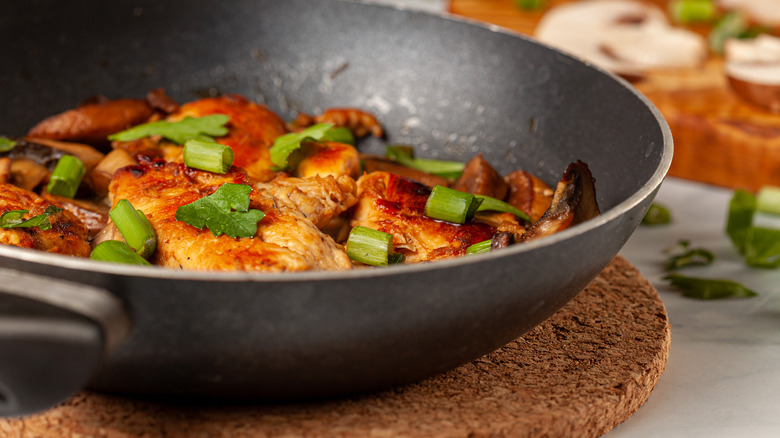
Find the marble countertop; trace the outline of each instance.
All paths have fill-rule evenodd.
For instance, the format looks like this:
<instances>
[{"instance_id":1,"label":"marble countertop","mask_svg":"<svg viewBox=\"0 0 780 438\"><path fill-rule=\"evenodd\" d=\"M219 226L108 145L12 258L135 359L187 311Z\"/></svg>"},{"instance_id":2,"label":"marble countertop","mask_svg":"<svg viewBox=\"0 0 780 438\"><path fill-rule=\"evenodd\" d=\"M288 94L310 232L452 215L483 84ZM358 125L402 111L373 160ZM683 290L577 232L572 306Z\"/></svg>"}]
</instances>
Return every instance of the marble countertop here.
<instances>
[{"instance_id":1,"label":"marble countertop","mask_svg":"<svg viewBox=\"0 0 780 438\"><path fill-rule=\"evenodd\" d=\"M660 189L656 202L670 208L674 219L671 225L654 227L640 226L621 252L657 289L667 309L672 328L671 352L667 367L651 397L634 415L607 435L611 438L661 436L666 438L681 437L780 437L780 308L780 270L753 269L745 265L724 232L728 205L733 191L677 179L668 178ZM714 252L717 258L711 266L688 268L681 272L685 275L729 279L740 282L760 294L754 298L704 301L684 297L664 280L664 263L668 256L664 251L682 239L689 240L691 247L703 247Z\"/></svg>"}]
</instances>

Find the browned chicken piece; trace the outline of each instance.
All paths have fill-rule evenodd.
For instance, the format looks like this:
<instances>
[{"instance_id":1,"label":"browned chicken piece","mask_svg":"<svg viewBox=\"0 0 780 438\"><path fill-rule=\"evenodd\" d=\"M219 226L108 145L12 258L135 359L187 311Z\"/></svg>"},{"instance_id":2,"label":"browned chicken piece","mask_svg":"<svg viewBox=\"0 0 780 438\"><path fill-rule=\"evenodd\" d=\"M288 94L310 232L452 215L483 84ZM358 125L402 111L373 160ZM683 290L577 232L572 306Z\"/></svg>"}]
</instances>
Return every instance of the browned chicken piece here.
<instances>
[{"instance_id":1,"label":"browned chicken piece","mask_svg":"<svg viewBox=\"0 0 780 438\"><path fill-rule=\"evenodd\" d=\"M501 200L505 199L508 189L507 184L499 173L484 159L482 154L479 154L468 161L462 174L452 186L453 189L469 193L488 196Z\"/></svg>"},{"instance_id":2,"label":"browned chicken piece","mask_svg":"<svg viewBox=\"0 0 780 438\"><path fill-rule=\"evenodd\" d=\"M11 159L7 157L0 157L0 183L6 183L10 182L12 178L11 169Z\"/></svg>"},{"instance_id":3,"label":"browned chicken piece","mask_svg":"<svg viewBox=\"0 0 780 438\"><path fill-rule=\"evenodd\" d=\"M40 122L29 131L28 136L56 140L63 140L81 142L97 146L105 146L109 144L107 136L145 122L155 113L154 109L145 99L119 99L86 104L47 118Z\"/></svg>"},{"instance_id":4,"label":"browned chicken piece","mask_svg":"<svg viewBox=\"0 0 780 438\"><path fill-rule=\"evenodd\" d=\"M47 230L42 230L38 227L18 228L0 228L0 244L9 245L45 251L53 253L83 257L88 257L91 249L87 240L88 234L87 228L69 211L65 210L49 215L51 228ZM43 213L46 209L54 204L33 193L10 184L0 184L0 215L10 211L21 210L28 210L23 219L29 219Z\"/></svg>"},{"instance_id":5,"label":"browned chicken piece","mask_svg":"<svg viewBox=\"0 0 780 438\"><path fill-rule=\"evenodd\" d=\"M42 195L43 198L63 208L73 214L88 230L88 236L91 240L107 225L109 209L107 205L98 203L84 199L73 199L44 192Z\"/></svg>"},{"instance_id":6,"label":"browned chicken piece","mask_svg":"<svg viewBox=\"0 0 780 438\"><path fill-rule=\"evenodd\" d=\"M228 125L229 131L227 135L216 139L218 143L228 146L234 151L234 165L245 169L250 177L258 181L268 181L276 175L271 169L272 165L269 150L276 138L287 133L284 121L267 107L257 104L237 95L227 95L219 97L202 99L182 105L178 111L169 116L169 120L180 120L187 116L196 118L216 114L223 114L231 117ZM170 161L181 161L181 154L179 147L175 157L169 151L165 157Z\"/></svg>"},{"instance_id":7,"label":"browned chicken piece","mask_svg":"<svg viewBox=\"0 0 780 438\"><path fill-rule=\"evenodd\" d=\"M450 186L450 181L445 178L407 167L397 163L397 162L383 157L371 155L362 155L361 160L363 164L363 169L366 173L370 173L380 171L393 173L408 179L414 180L424 184L432 189L435 185Z\"/></svg>"},{"instance_id":8,"label":"browned chicken piece","mask_svg":"<svg viewBox=\"0 0 780 438\"><path fill-rule=\"evenodd\" d=\"M569 165L557 185L553 199L552 204L545 214L522 235L520 241L525 242L548 236L600 215L595 193L595 181L592 176L587 165L580 160Z\"/></svg>"},{"instance_id":9,"label":"browned chicken piece","mask_svg":"<svg viewBox=\"0 0 780 438\"><path fill-rule=\"evenodd\" d=\"M361 165L359 153L356 148L348 144L333 142L323 142L318 144L312 152L301 160L295 168L294 175L300 177L323 176L331 175L337 178L341 176L348 176L355 179L361 174Z\"/></svg>"},{"instance_id":10,"label":"browned chicken piece","mask_svg":"<svg viewBox=\"0 0 780 438\"><path fill-rule=\"evenodd\" d=\"M420 183L386 172L375 172L363 175L357 182L358 188L358 205L354 208L351 222L352 226L363 226L392 234L396 252L404 254L408 263L435 260L464 255L468 247L472 244L491 239L496 229L486 224L472 221L460 225L433 219L424 215L424 208L431 191L428 187Z\"/></svg>"},{"instance_id":11,"label":"browned chicken piece","mask_svg":"<svg viewBox=\"0 0 780 438\"><path fill-rule=\"evenodd\" d=\"M518 170L510 173L505 178L509 191L506 202L514 206L524 212L529 216L531 223L536 222L547 210L550 206L552 202L554 191L551 187L537 177L526 171L522 170Z\"/></svg>"},{"instance_id":12,"label":"browned chicken piece","mask_svg":"<svg viewBox=\"0 0 780 438\"><path fill-rule=\"evenodd\" d=\"M358 138L363 137L370 134L378 138L383 137L384 133L382 126L372 114L356 108L334 108L325 110L321 115L312 116L305 114L300 114L296 120L291 126L292 130L299 130L318 123L328 123L338 127L346 127Z\"/></svg>"},{"instance_id":13,"label":"browned chicken piece","mask_svg":"<svg viewBox=\"0 0 780 438\"><path fill-rule=\"evenodd\" d=\"M252 185L250 179L242 169L234 167L225 175L195 170L178 163L154 160L118 170L109 187L114 205L121 199L128 199L135 208L144 212L158 235L158 244L154 259L157 264L169 267L200 270L237 270L275 272L288 271L349 269L352 265L343 248L319 230L315 224L349 207L350 197L333 177L294 182L293 178L281 177L251 190L249 208L262 210L266 215L258 224L258 231L253 238L232 238L226 235L215 237L208 228L199 229L174 218L178 207L212 194L225 183Z\"/></svg>"}]
</instances>

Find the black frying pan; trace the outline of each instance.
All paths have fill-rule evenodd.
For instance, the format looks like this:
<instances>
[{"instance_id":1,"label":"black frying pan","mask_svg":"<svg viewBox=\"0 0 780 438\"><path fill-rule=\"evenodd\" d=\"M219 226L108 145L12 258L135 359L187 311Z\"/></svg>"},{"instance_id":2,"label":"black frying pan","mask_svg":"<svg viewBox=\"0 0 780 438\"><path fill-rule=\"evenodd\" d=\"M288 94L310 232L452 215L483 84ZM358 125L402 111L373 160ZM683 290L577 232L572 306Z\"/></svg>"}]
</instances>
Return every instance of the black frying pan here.
<instances>
[{"instance_id":1,"label":"black frying pan","mask_svg":"<svg viewBox=\"0 0 780 438\"><path fill-rule=\"evenodd\" d=\"M646 211L672 160L670 132L658 112L626 83L560 53L513 34L453 19L402 10L340 1L267 0L221 1L0 2L0 134L20 135L40 119L72 107L95 93L117 98L144 96L148 90L162 86L180 102L219 92L238 93L265 104L290 121L299 111L314 113L333 106L355 106L375 113L389 132L388 142L413 144L423 156L465 160L480 152L503 173L521 167L554 184L570 162L581 159L590 165L603 215L552 237L482 256L411 266L337 273L319 272L282 275L189 272L105 264L0 246L0 413L17 416L45 408L85 385L100 391L147 396L193 396L270 401L312 399L377 390L426 378L477 358L531 329L567 302L599 272L621 248ZM382 153L384 143L368 141L360 146L363 151Z\"/></svg>"}]
</instances>

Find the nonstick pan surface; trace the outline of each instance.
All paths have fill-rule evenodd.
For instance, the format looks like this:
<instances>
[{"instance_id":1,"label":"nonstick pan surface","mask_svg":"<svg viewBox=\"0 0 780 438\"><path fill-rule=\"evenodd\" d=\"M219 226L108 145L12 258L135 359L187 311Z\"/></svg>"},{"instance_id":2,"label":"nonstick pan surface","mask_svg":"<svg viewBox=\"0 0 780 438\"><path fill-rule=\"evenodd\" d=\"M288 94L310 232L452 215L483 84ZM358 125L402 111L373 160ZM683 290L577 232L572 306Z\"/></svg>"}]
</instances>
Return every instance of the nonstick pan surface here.
<instances>
[{"instance_id":1,"label":"nonstick pan surface","mask_svg":"<svg viewBox=\"0 0 780 438\"><path fill-rule=\"evenodd\" d=\"M419 380L453 368L489 352L533 328L575 296L619 251L647 210L671 162L672 144L668 128L658 112L626 82L521 36L456 19L372 5L331 0L164 1L0 2L0 73L0 135L19 136L38 121L98 94L113 98L139 97L160 86L181 103L217 93L237 93L268 106L289 121L300 112L317 113L329 107L354 106L373 112L386 128L388 138L361 143L361 151L383 153L385 143L413 144L421 156L465 161L479 152L503 174L522 167L554 185L569 162L586 161L594 175L602 216L548 238L477 257L382 269L290 274L204 273L105 264L0 246L0 352L0 408L6 416L41 410L85 385L100 391L146 396L179 396L272 401L306 400L372 391Z\"/></svg>"}]
</instances>

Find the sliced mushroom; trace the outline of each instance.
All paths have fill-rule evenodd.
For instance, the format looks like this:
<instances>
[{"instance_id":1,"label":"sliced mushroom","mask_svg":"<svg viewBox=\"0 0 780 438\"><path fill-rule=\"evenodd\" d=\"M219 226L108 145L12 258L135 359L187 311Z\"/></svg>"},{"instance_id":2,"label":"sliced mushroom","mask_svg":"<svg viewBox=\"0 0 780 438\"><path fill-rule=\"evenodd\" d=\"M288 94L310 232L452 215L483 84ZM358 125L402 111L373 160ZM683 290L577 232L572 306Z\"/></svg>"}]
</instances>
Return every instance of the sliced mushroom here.
<instances>
[{"instance_id":1,"label":"sliced mushroom","mask_svg":"<svg viewBox=\"0 0 780 438\"><path fill-rule=\"evenodd\" d=\"M88 235L91 240L107 225L109 209L108 205L98 203L81 199L72 199L43 192L42 197L58 205L74 214L88 229Z\"/></svg>"},{"instance_id":2,"label":"sliced mushroom","mask_svg":"<svg viewBox=\"0 0 780 438\"><path fill-rule=\"evenodd\" d=\"M550 206L552 202L554 191L551 187L544 182L527 171L520 170L512 172L505 177L509 191L507 202L524 212L528 215L532 223L537 221L547 210Z\"/></svg>"},{"instance_id":3,"label":"sliced mushroom","mask_svg":"<svg viewBox=\"0 0 780 438\"><path fill-rule=\"evenodd\" d=\"M609 70L627 77L640 77L649 70L688 68L697 66L705 60L708 54L707 44L703 37L693 32L671 26L664 12L654 5L634 0L595 0L591 1L567 3L551 9L541 18L535 33L538 39Z\"/></svg>"},{"instance_id":4,"label":"sliced mushroom","mask_svg":"<svg viewBox=\"0 0 780 438\"><path fill-rule=\"evenodd\" d=\"M780 28L780 7L777 0L716 0L717 6L722 9L729 10L736 10L743 14L752 21L761 25L777 28Z\"/></svg>"},{"instance_id":5,"label":"sliced mushroom","mask_svg":"<svg viewBox=\"0 0 780 438\"><path fill-rule=\"evenodd\" d=\"M125 167L138 164L138 161L133 158L128 151L121 149L115 149L107 154L95 167L89 175L93 190L101 198L105 197L108 193L108 186L116 170Z\"/></svg>"},{"instance_id":6,"label":"sliced mushroom","mask_svg":"<svg viewBox=\"0 0 780 438\"><path fill-rule=\"evenodd\" d=\"M48 180L50 173L49 169L38 163L34 160L27 158L17 158L10 161L10 167L11 177L9 182L13 183L16 186L29 191L35 191L37 187Z\"/></svg>"},{"instance_id":7,"label":"sliced mushroom","mask_svg":"<svg viewBox=\"0 0 780 438\"><path fill-rule=\"evenodd\" d=\"M771 111L780 113L780 38L764 34L752 39L728 39L724 45L726 61L725 66L725 72L731 87L737 95L749 102L758 105Z\"/></svg>"},{"instance_id":8,"label":"sliced mushroom","mask_svg":"<svg viewBox=\"0 0 780 438\"><path fill-rule=\"evenodd\" d=\"M521 236L521 242L526 242L557 233L599 215L599 210L595 193L595 182L586 164L578 160L569 166L558 183L555 192L551 206L544 215Z\"/></svg>"},{"instance_id":9,"label":"sliced mushroom","mask_svg":"<svg viewBox=\"0 0 780 438\"><path fill-rule=\"evenodd\" d=\"M468 193L483 195L493 197L500 200L504 199L508 190L507 184L499 173L484 159L482 154L478 154L467 163L461 175L451 188Z\"/></svg>"}]
</instances>

